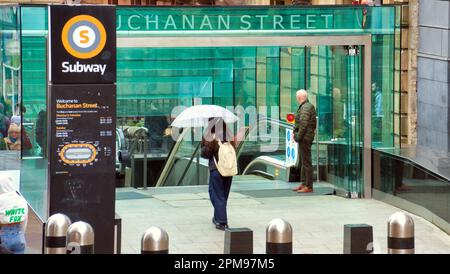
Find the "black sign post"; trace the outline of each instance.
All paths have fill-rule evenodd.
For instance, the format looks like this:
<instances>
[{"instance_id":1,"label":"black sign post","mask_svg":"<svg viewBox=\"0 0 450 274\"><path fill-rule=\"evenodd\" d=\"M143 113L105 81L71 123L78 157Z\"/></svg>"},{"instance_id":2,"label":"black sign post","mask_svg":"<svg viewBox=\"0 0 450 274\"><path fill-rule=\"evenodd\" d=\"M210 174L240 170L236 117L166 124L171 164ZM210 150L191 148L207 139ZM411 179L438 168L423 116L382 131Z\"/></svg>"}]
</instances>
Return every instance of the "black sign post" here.
<instances>
[{"instance_id":1,"label":"black sign post","mask_svg":"<svg viewBox=\"0 0 450 274\"><path fill-rule=\"evenodd\" d=\"M50 5L49 10L49 42L48 111L49 179L49 214L64 213L74 222L81 220L93 225L95 236L94 253L114 253L115 182L115 139L116 95L116 55L115 6L76 6Z\"/></svg>"}]
</instances>

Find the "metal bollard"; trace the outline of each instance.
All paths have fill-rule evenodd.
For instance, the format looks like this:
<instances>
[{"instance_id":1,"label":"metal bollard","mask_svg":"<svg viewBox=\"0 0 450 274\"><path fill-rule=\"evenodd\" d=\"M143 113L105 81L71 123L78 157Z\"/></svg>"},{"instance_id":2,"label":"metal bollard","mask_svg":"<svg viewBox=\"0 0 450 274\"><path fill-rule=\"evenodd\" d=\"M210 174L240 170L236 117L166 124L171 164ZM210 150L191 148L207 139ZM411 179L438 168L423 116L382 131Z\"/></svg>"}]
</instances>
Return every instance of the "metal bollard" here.
<instances>
[{"instance_id":1,"label":"metal bollard","mask_svg":"<svg viewBox=\"0 0 450 274\"><path fill-rule=\"evenodd\" d=\"M49 217L45 226L45 254L66 254L66 235L68 227L72 224L70 218L63 214L58 213Z\"/></svg>"},{"instance_id":2,"label":"metal bollard","mask_svg":"<svg viewBox=\"0 0 450 274\"><path fill-rule=\"evenodd\" d=\"M388 254L414 254L414 221L410 215L402 212L397 212L390 216L388 223Z\"/></svg>"},{"instance_id":3,"label":"metal bollard","mask_svg":"<svg viewBox=\"0 0 450 274\"><path fill-rule=\"evenodd\" d=\"M282 219L278 218L271 221L268 226L266 230L266 254L292 254L292 228L290 224L286 221Z\"/></svg>"},{"instance_id":4,"label":"metal bollard","mask_svg":"<svg viewBox=\"0 0 450 274\"><path fill-rule=\"evenodd\" d=\"M67 231L67 241L66 239L67 245L66 250L67 254L94 254L94 231L91 225L87 223L82 221L78 221L70 225Z\"/></svg>"},{"instance_id":5,"label":"metal bollard","mask_svg":"<svg viewBox=\"0 0 450 274\"><path fill-rule=\"evenodd\" d=\"M141 254L169 254L169 237L166 231L160 227L154 226L146 230L142 236L141 243Z\"/></svg>"},{"instance_id":6,"label":"metal bollard","mask_svg":"<svg viewBox=\"0 0 450 274\"><path fill-rule=\"evenodd\" d=\"M344 238L343 242L344 248L343 247L344 254L373 254L373 230L372 226L365 224L345 224L344 227Z\"/></svg>"},{"instance_id":7,"label":"metal bollard","mask_svg":"<svg viewBox=\"0 0 450 274\"><path fill-rule=\"evenodd\" d=\"M224 254L253 254L253 231L248 228L226 228L225 231L224 250Z\"/></svg>"}]
</instances>

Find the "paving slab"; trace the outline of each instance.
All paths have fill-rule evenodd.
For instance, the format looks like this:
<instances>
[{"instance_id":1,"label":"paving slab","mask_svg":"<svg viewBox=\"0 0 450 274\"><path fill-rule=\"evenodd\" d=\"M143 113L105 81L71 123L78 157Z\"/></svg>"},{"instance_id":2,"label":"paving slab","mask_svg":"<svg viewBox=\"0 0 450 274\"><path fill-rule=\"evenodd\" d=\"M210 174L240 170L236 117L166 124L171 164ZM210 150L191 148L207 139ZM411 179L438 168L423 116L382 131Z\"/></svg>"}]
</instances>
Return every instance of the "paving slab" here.
<instances>
[{"instance_id":1,"label":"paving slab","mask_svg":"<svg viewBox=\"0 0 450 274\"><path fill-rule=\"evenodd\" d=\"M230 227L248 227L253 231L254 239L254 253L261 254L265 252L265 230L271 219L278 218L283 218L290 222L293 228L294 252L304 254L343 253L343 224L365 223L374 227L374 253L381 254L387 254L387 221L390 215L402 210L374 199L348 199L332 195L319 196L278 197L262 198L234 197L229 199L228 215ZM116 201L116 211L122 218L122 249L123 253L139 253L141 234L151 225L158 225L168 230L170 241L170 254L185 253L204 254L208 253L223 254L224 232L217 230L211 222L213 211L210 201L206 197L208 190L204 189L192 195L163 196L160 200L155 198L145 199L128 199ZM450 253L450 236L431 223L420 217L412 215L415 223L416 231L416 253Z\"/></svg>"},{"instance_id":2,"label":"paving slab","mask_svg":"<svg viewBox=\"0 0 450 274\"><path fill-rule=\"evenodd\" d=\"M153 197L159 200L166 201L171 201L190 200L198 200L203 198L197 194L191 193L176 193L174 194L157 194L153 195Z\"/></svg>"},{"instance_id":3,"label":"paving slab","mask_svg":"<svg viewBox=\"0 0 450 274\"><path fill-rule=\"evenodd\" d=\"M240 199L249 198L249 196L239 193L231 191L229 195L229 199ZM209 199L209 193L205 192L201 193L198 193L197 195L205 199Z\"/></svg>"}]
</instances>

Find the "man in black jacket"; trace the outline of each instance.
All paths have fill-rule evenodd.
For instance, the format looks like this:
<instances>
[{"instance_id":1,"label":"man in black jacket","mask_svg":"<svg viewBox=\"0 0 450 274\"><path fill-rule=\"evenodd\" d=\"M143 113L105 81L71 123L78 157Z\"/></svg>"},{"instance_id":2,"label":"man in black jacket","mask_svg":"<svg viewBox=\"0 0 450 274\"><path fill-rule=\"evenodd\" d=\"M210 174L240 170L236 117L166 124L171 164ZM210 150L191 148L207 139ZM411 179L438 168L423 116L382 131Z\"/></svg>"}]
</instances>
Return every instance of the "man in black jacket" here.
<instances>
[{"instance_id":1,"label":"man in black jacket","mask_svg":"<svg viewBox=\"0 0 450 274\"><path fill-rule=\"evenodd\" d=\"M313 170L311 156L311 148L315 135L317 121L316 120L316 108L308 100L308 95L306 90L298 90L296 94L296 98L299 105L295 118L295 125L293 134L294 139L299 145L300 156L299 163L299 169L302 175L305 174L305 183L293 189L295 192L304 193L313 192Z\"/></svg>"}]
</instances>

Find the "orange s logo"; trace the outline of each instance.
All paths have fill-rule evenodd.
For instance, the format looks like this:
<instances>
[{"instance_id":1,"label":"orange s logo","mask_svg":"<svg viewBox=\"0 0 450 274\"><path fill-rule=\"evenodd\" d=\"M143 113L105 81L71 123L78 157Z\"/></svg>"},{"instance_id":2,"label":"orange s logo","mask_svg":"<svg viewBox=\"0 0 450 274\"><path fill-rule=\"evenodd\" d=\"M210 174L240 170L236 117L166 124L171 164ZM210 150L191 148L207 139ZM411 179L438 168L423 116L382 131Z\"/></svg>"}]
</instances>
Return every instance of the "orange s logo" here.
<instances>
[{"instance_id":1,"label":"orange s logo","mask_svg":"<svg viewBox=\"0 0 450 274\"><path fill-rule=\"evenodd\" d=\"M68 20L65 24L62 31L61 36L62 43L67 52L73 56L80 59L88 59L97 56L103 49L106 43L107 36L106 35L106 31L102 23L96 18L90 15L77 15Z\"/></svg>"},{"instance_id":2,"label":"orange s logo","mask_svg":"<svg viewBox=\"0 0 450 274\"><path fill-rule=\"evenodd\" d=\"M80 40L79 42L85 44L89 42L89 36L87 36L88 32L88 30L81 30L80 33L80 37L84 40Z\"/></svg>"}]
</instances>

